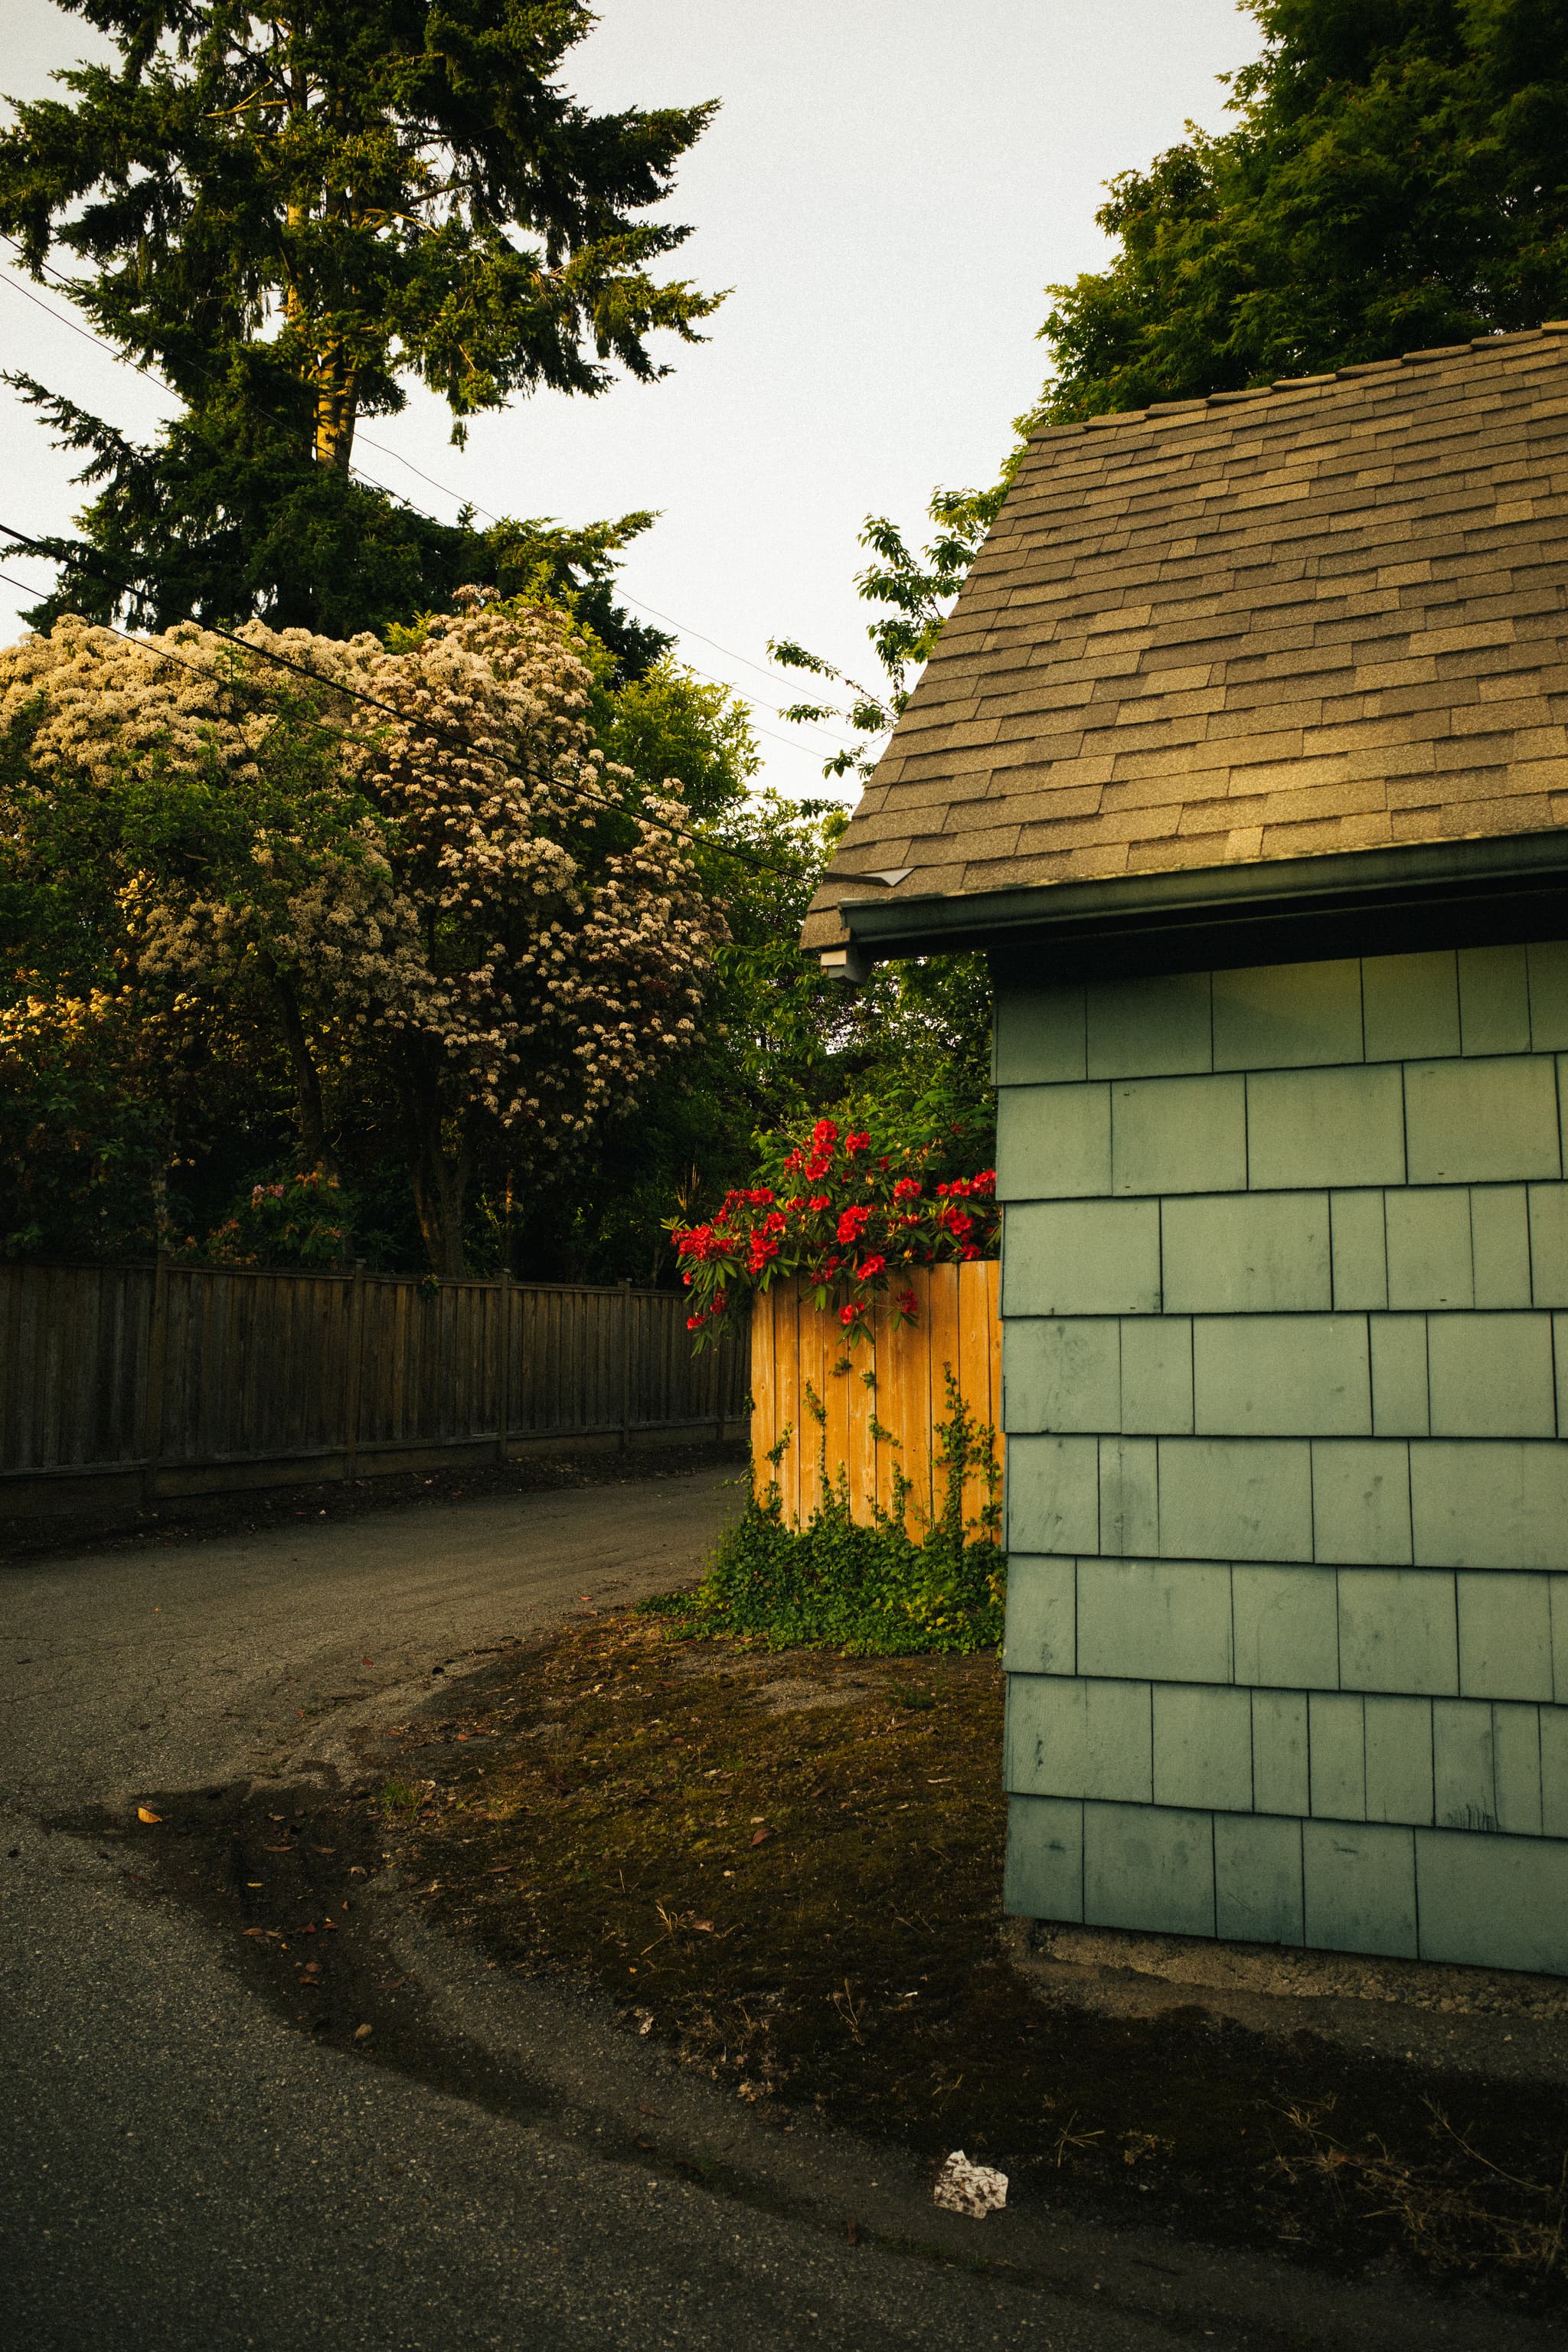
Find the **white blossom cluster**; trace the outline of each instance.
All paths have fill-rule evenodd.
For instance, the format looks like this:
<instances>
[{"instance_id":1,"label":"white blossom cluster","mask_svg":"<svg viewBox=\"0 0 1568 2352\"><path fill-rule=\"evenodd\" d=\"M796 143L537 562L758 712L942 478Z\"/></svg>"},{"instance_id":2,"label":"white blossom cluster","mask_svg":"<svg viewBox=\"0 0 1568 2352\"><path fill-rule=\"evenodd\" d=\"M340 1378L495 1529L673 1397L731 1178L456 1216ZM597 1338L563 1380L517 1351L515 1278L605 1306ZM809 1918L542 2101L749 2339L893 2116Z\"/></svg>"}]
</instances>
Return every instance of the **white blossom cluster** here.
<instances>
[{"instance_id":1,"label":"white blossom cluster","mask_svg":"<svg viewBox=\"0 0 1568 2352\"><path fill-rule=\"evenodd\" d=\"M289 987L320 1061L369 1058L421 1123L499 1119L522 1160L579 1144L605 1112L626 1105L656 1066L693 1035L713 948L724 931L674 833L686 818L675 787L633 806L630 772L606 765L587 724L591 678L565 616L549 608L502 604L470 591L453 615L435 619L391 649L369 635L344 642L250 624L240 635L311 673L296 679L192 623L134 642L72 617L0 652L0 735L19 718L34 726L29 763L34 788L165 793L196 846L143 852L123 835L116 887L141 978L223 994ZM343 688L386 707L369 710Z\"/></svg>"}]
</instances>

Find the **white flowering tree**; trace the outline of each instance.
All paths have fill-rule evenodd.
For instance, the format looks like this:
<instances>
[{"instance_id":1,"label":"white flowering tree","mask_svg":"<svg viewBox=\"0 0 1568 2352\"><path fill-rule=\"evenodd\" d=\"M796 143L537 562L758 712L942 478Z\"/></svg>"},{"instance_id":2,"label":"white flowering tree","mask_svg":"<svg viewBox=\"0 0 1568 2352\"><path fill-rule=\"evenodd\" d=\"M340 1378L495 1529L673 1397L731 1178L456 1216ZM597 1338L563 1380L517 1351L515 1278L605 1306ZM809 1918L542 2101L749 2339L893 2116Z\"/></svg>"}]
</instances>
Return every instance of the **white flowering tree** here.
<instances>
[{"instance_id":1,"label":"white flowering tree","mask_svg":"<svg viewBox=\"0 0 1568 2352\"><path fill-rule=\"evenodd\" d=\"M570 1160L694 1034L714 946L724 932L681 845L682 803L637 793L629 772L605 761L586 721L593 677L569 619L552 608L477 596L390 643L247 627L245 640L297 665L289 674L191 623L135 642L72 618L0 653L0 740L22 746L0 779L0 824L15 875L47 880L77 845L97 870L106 941L100 1013L122 1019L127 998L208 1004L228 1040L253 1033L259 1051L284 1051L291 1073L303 1162L331 1166L334 1087L368 1086L395 1116L425 1245L437 1273L463 1272L465 1202L478 1155L498 1139L519 1183ZM51 1020L49 990L35 986L0 1024L26 1023L30 1045ZM61 1021L85 1018L80 989L58 998Z\"/></svg>"}]
</instances>

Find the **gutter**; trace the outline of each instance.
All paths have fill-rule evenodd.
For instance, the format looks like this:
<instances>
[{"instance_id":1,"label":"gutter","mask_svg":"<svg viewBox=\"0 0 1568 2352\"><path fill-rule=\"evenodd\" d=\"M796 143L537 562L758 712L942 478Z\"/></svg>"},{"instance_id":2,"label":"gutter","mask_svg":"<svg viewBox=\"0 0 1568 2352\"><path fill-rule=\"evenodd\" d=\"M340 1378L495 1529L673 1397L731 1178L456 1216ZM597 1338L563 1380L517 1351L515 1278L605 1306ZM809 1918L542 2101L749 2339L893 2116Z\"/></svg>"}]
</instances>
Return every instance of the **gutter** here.
<instances>
[{"instance_id":1,"label":"gutter","mask_svg":"<svg viewBox=\"0 0 1568 2352\"><path fill-rule=\"evenodd\" d=\"M1237 966L1568 938L1568 831L1566 827L1531 833L1413 844L1286 859L955 895L845 899L838 906L851 944L822 953L822 966L849 980L864 980L873 963L889 958L977 950L989 952L999 976L1046 981Z\"/></svg>"}]
</instances>

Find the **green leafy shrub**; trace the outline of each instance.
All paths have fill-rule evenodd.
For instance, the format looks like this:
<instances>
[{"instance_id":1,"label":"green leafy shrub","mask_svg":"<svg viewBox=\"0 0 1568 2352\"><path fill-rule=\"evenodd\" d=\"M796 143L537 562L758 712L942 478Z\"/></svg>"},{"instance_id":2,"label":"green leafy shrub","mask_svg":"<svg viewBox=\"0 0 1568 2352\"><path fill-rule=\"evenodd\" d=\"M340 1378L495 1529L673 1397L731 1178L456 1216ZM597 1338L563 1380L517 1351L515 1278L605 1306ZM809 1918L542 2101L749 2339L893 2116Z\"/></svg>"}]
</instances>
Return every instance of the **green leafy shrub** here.
<instances>
[{"instance_id":1,"label":"green leafy shrub","mask_svg":"<svg viewBox=\"0 0 1568 2352\"><path fill-rule=\"evenodd\" d=\"M353 1203L335 1174L321 1167L286 1174L280 1181L255 1183L226 1221L215 1230L199 1250L193 1243L190 1252L212 1263L245 1267L340 1267L352 1261Z\"/></svg>"},{"instance_id":2,"label":"green leafy shrub","mask_svg":"<svg viewBox=\"0 0 1568 2352\"><path fill-rule=\"evenodd\" d=\"M1006 1559L1000 1543L999 1472L994 1429L974 1421L949 1369L945 1374L949 1418L937 1428L936 1466L944 1498L933 1516L912 1507L912 1481L896 1468L890 1507L868 1525L851 1517L847 1473L830 1475L826 1464L824 1407L807 1385L806 1407L819 1425L818 1465L820 1500L805 1525L794 1528L785 1522L777 1470L792 1437L787 1430L768 1457L775 1474L760 1497L753 1489L741 1520L723 1537L697 1595L671 1595L648 1605L700 1632L754 1637L773 1646L832 1646L855 1654L970 1654L998 1645L1002 1637ZM964 1484L976 1472L984 1483L985 1501L974 1520L964 1519ZM909 1529L910 1515L925 1520L917 1538Z\"/></svg>"}]
</instances>

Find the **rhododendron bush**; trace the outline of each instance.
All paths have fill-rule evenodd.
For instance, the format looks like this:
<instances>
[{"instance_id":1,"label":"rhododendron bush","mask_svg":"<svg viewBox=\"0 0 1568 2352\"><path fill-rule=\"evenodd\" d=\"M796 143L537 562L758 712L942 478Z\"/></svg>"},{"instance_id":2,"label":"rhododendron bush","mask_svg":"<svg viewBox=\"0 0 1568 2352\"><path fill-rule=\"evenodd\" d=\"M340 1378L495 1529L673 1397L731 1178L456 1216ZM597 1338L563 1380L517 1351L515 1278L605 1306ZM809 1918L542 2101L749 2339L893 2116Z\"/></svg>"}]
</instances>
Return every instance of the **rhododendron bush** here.
<instances>
[{"instance_id":1,"label":"rhododendron bush","mask_svg":"<svg viewBox=\"0 0 1568 2352\"><path fill-rule=\"evenodd\" d=\"M606 761L586 721L594 678L568 614L548 607L474 594L413 631L341 641L250 625L240 635L308 673L289 677L193 623L135 642L71 618L0 652L0 739L26 739L26 767L5 783L0 819L13 873L47 884L76 846L104 875L101 1019L122 1019L127 998L209 1006L218 1026L288 1060L303 1165L333 1173L327 1098L335 1081L371 1089L399 1134L426 1251L437 1272L463 1272L465 1202L478 1151L499 1131L516 1182L582 1158L599 1127L693 1037L714 945L725 934L681 843L682 803L637 792L629 772ZM34 986L24 1013L32 1041L52 1018L49 989ZM21 1013L0 1008L0 1062ZM80 1028L80 990L57 1011Z\"/></svg>"},{"instance_id":2,"label":"rhododendron bush","mask_svg":"<svg viewBox=\"0 0 1568 2352\"><path fill-rule=\"evenodd\" d=\"M904 1279L910 1268L996 1255L999 1232L994 1171L987 1166L963 1175L951 1172L964 1140L963 1129L952 1125L918 1143L823 1117L799 1141L788 1140L764 1172L772 1181L726 1193L720 1208L705 1222L671 1227L691 1306L687 1323L700 1347L713 1339L749 1292L764 1292L781 1276L804 1276L819 1310L835 1312L851 1344L869 1323L874 1297L889 1291L900 1320L915 1320L918 1301Z\"/></svg>"}]
</instances>

